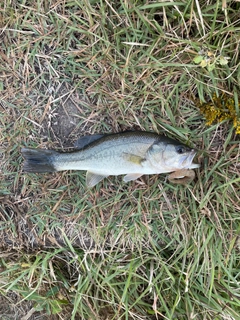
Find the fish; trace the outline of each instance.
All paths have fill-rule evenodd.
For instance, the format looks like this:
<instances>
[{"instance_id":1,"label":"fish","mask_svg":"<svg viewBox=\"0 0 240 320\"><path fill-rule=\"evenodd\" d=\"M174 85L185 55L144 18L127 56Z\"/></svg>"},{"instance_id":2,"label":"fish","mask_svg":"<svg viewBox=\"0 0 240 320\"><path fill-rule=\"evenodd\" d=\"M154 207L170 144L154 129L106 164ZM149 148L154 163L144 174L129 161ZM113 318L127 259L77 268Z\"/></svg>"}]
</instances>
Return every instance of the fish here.
<instances>
[{"instance_id":1,"label":"fish","mask_svg":"<svg viewBox=\"0 0 240 320\"><path fill-rule=\"evenodd\" d=\"M61 152L49 149L31 148L23 147L21 151L24 158L23 171L30 173L40 173L70 170L86 170L86 183L87 187L93 187L105 178L111 176L125 175L123 179L125 183L134 180L144 175L158 174L178 171L184 169L194 169L199 167L199 164L193 163L193 159L197 151L180 142L163 135L160 135L154 132L136 131L127 131L123 132L106 134L98 134L80 137L74 145L75 149L70 152Z\"/></svg>"}]
</instances>

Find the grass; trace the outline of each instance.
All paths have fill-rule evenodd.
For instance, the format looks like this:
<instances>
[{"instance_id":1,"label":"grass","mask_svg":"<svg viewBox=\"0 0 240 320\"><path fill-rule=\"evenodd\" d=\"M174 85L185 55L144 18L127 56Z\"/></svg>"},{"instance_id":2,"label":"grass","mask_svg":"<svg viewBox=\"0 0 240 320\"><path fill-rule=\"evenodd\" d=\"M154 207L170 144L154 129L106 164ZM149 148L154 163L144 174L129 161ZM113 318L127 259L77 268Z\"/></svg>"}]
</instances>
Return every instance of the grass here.
<instances>
[{"instance_id":1,"label":"grass","mask_svg":"<svg viewBox=\"0 0 240 320\"><path fill-rule=\"evenodd\" d=\"M0 226L1 240L0 269L1 314L3 319L10 312L13 319L91 319L239 319L240 307L239 270L240 236L239 137L231 123L225 122L208 125L193 101L193 97L204 102L211 101L214 94L218 96L224 93L234 98L237 117L239 117L239 57L240 3L236 1L187 1L183 2L105 1L5 1L0 4L0 88L1 92L0 139L1 164L0 179ZM119 177L110 177L89 191L85 186L85 172L65 172L45 175L23 174L20 148L24 146L71 149L78 136L98 132L116 132L129 129L134 129L159 132L199 148L197 160L202 165L193 184L186 186L170 185L164 175L148 176L125 185ZM202 49L228 58L227 64L201 65L193 61Z\"/></svg>"}]
</instances>

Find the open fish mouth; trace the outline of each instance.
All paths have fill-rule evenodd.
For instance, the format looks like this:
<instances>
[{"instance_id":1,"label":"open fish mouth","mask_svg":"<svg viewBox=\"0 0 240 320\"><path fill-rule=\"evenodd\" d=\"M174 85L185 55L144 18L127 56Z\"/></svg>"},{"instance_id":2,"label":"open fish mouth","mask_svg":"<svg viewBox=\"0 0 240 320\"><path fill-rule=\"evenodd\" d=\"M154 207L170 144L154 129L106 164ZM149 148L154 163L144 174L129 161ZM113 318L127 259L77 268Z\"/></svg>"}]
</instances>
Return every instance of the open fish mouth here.
<instances>
[{"instance_id":1,"label":"open fish mouth","mask_svg":"<svg viewBox=\"0 0 240 320\"><path fill-rule=\"evenodd\" d=\"M182 168L189 168L189 166L191 166L193 160L196 154L196 150L192 149L188 155L184 158L181 165L182 165Z\"/></svg>"}]
</instances>

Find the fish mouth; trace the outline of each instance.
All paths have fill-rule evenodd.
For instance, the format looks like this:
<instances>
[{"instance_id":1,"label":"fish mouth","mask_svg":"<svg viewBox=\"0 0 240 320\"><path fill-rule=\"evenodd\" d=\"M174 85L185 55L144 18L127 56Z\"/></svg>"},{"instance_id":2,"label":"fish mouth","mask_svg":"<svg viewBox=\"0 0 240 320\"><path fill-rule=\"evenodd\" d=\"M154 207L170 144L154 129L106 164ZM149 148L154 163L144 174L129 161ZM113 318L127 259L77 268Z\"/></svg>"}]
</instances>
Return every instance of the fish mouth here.
<instances>
[{"instance_id":1,"label":"fish mouth","mask_svg":"<svg viewBox=\"0 0 240 320\"><path fill-rule=\"evenodd\" d=\"M194 158L196 154L196 150L192 149L188 155L183 159L182 164L181 164L183 169L188 169L191 165Z\"/></svg>"}]
</instances>

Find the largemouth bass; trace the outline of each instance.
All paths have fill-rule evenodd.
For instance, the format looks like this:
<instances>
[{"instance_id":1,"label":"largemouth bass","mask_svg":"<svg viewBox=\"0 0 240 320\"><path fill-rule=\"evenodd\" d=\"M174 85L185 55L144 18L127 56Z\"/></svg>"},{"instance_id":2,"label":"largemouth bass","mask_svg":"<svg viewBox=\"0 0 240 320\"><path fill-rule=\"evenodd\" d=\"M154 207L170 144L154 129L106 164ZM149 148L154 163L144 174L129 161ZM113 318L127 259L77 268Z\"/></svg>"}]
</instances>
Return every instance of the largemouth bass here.
<instances>
[{"instance_id":1,"label":"largemouth bass","mask_svg":"<svg viewBox=\"0 0 240 320\"><path fill-rule=\"evenodd\" d=\"M41 173L68 170L87 170L86 183L88 187L92 187L106 177L112 175L121 175L125 174L124 181L127 182L138 178L145 174L156 174L173 172L185 169L191 169L198 168L200 165L192 163L196 151L179 142L167 137L150 132L144 132L138 131L134 132L125 132L113 134L101 134L81 137L75 144L76 151L63 153L52 150L26 148L22 148L22 153L25 160L23 167L23 171L28 172Z\"/></svg>"}]
</instances>

